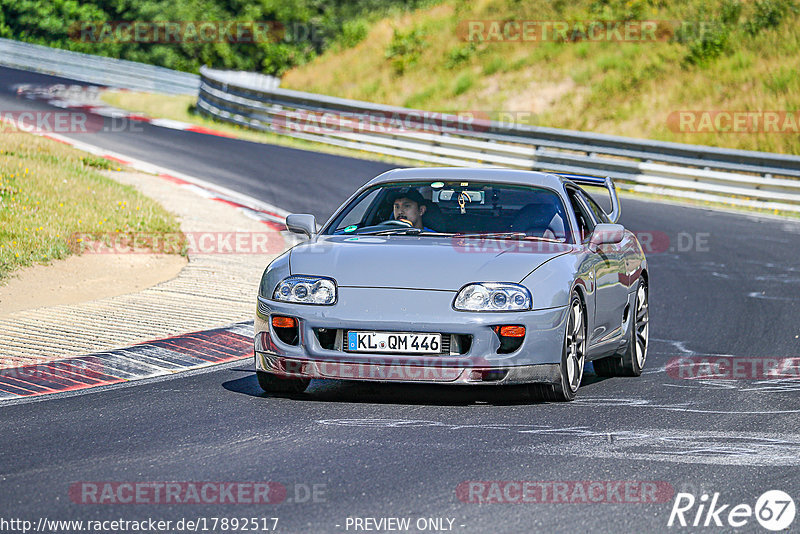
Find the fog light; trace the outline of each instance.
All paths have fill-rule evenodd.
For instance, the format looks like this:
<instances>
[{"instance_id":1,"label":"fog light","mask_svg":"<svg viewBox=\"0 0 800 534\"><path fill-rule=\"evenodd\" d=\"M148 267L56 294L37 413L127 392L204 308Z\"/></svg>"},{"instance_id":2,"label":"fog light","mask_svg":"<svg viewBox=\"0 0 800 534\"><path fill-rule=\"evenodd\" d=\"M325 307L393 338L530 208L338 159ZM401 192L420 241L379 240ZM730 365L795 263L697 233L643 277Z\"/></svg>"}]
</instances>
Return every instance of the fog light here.
<instances>
[{"instance_id":1,"label":"fog light","mask_svg":"<svg viewBox=\"0 0 800 534\"><path fill-rule=\"evenodd\" d=\"M517 338L524 337L526 330L524 326L515 326L507 325L505 326L501 326L499 330L499 335L503 337L513 337Z\"/></svg>"},{"instance_id":2,"label":"fog light","mask_svg":"<svg viewBox=\"0 0 800 534\"><path fill-rule=\"evenodd\" d=\"M524 339L526 331L525 327L520 325L504 325L500 326L494 326L492 329L498 337L500 345L496 351L500 354L506 354L514 352L520 348Z\"/></svg>"},{"instance_id":3,"label":"fog light","mask_svg":"<svg viewBox=\"0 0 800 534\"><path fill-rule=\"evenodd\" d=\"M299 342L299 327L297 319L292 317L280 316L273 316L271 322L274 332L279 340L289 345L297 345Z\"/></svg>"},{"instance_id":4,"label":"fog light","mask_svg":"<svg viewBox=\"0 0 800 534\"><path fill-rule=\"evenodd\" d=\"M277 316L272 316L272 326L276 328L292 328L296 326L296 321L293 317Z\"/></svg>"}]
</instances>

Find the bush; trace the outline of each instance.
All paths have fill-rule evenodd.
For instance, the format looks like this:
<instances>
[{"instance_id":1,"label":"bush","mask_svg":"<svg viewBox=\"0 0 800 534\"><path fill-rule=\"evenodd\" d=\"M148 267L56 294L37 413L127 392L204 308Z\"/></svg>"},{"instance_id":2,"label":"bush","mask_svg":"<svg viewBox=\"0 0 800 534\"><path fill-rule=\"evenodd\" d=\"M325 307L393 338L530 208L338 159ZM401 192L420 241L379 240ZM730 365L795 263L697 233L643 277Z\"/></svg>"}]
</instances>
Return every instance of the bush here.
<instances>
[{"instance_id":1,"label":"bush","mask_svg":"<svg viewBox=\"0 0 800 534\"><path fill-rule=\"evenodd\" d=\"M475 54L476 50L476 46L472 41L470 43L464 46L459 46L454 48L449 51L447 59L445 63L445 68L449 69L453 69L472 58Z\"/></svg>"},{"instance_id":2,"label":"bush","mask_svg":"<svg viewBox=\"0 0 800 534\"><path fill-rule=\"evenodd\" d=\"M753 6L754 11L745 24L745 29L750 35L754 35L763 30L778 27L789 11L796 12L797 8L792 0L756 0Z\"/></svg>"},{"instance_id":3,"label":"bush","mask_svg":"<svg viewBox=\"0 0 800 534\"><path fill-rule=\"evenodd\" d=\"M365 39L369 31L369 26L366 20L362 18L346 21L342 26L341 36L339 42L344 48L351 48L355 46Z\"/></svg>"},{"instance_id":4,"label":"bush","mask_svg":"<svg viewBox=\"0 0 800 534\"><path fill-rule=\"evenodd\" d=\"M717 20L712 20L701 23L698 27L695 34L691 38L687 39L688 52L684 59L688 64L697 65L705 64L722 55L728 49L728 45L730 33L730 28Z\"/></svg>"},{"instance_id":5,"label":"bush","mask_svg":"<svg viewBox=\"0 0 800 534\"><path fill-rule=\"evenodd\" d=\"M394 30L392 39L385 51L385 58L391 60L392 67L396 75L402 75L408 67L416 64L422 52L427 45L424 33L420 29L412 28L411 30L405 31Z\"/></svg>"}]
</instances>

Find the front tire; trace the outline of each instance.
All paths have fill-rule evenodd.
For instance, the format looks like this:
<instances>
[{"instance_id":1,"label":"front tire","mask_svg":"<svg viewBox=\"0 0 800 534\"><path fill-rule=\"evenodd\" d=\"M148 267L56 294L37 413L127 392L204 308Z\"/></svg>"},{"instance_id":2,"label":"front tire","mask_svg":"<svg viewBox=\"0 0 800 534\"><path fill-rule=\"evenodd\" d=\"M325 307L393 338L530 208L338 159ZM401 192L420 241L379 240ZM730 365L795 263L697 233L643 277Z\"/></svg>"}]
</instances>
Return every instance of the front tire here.
<instances>
[{"instance_id":1,"label":"front tire","mask_svg":"<svg viewBox=\"0 0 800 534\"><path fill-rule=\"evenodd\" d=\"M570 304L565 332L560 369L560 381L555 384L547 384L535 385L536 396L543 400L557 402L573 401L575 398L583 376L585 362L586 336L586 323L584 309L580 298L574 291L570 300Z\"/></svg>"},{"instance_id":2,"label":"front tire","mask_svg":"<svg viewBox=\"0 0 800 534\"><path fill-rule=\"evenodd\" d=\"M266 392L271 393L281 393L296 394L304 392L310 383L310 379L298 378L286 378L273 374L261 371L256 372L260 387Z\"/></svg>"},{"instance_id":3,"label":"front tire","mask_svg":"<svg viewBox=\"0 0 800 534\"><path fill-rule=\"evenodd\" d=\"M597 360L593 363L596 375L608 377L618 376L637 377L641 375L646 361L649 336L649 311L648 288L643 278L638 284L631 315L627 342L625 349L622 354Z\"/></svg>"}]
</instances>

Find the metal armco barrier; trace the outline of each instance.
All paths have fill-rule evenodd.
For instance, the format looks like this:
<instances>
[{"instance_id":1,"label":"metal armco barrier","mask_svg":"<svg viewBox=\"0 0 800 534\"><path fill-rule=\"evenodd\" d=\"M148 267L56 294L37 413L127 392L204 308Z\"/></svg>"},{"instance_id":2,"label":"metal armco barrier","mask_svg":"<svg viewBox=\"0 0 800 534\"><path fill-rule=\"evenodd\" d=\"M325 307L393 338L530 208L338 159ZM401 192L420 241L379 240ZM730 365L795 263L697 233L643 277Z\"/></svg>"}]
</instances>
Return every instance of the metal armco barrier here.
<instances>
[{"instance_id":1,"label":"metal armco barrier","mask_svg":"<svg viewBox=\"0 0 800 534\"><path fill-rule=\"evenodd\" d=\"M201 80L198 75L136 62L74 52L6 39L0 38L0 65L61 76L98 85L134 90L172 94L196 94Z\"/></svg>"},{"instance_id":2,"label":"metal armco barrier","mask_svg":"<svg viewBox=\"0 0 800 534\"><path fill-rule=\"evenodd\" d=\"M283 89L259 79L260 75L208 69L204 67L201 72L198 106L201 112L227 122L307 140L439 165L506 167L557 172L610 176L624 189L759 208L800 211L800 157L796 156L646 140L575 131L475 120L465 124L461 116L440 114ZM413 125L409 128L387 128L387 118Z\"/></svg>"}]
</instances>

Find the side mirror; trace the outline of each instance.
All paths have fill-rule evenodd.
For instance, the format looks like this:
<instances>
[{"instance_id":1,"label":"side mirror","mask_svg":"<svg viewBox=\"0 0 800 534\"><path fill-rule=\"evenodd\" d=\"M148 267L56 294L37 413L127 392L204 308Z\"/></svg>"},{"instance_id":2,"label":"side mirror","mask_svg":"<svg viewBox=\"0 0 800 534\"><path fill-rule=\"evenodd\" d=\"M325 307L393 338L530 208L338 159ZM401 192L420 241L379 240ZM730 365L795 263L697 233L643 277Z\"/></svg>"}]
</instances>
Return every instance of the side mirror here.
<instances>
[{"instance_id":1,"label":"side mirror","mask_svg":"<svg viewBox=\"0 0 800 534\"><path fill-rule=\"evenodd\" d=\"M596 225L590 239L590 248L596 249L601 246L607 244L618 244L623 240L625 228L620 224L602 223L597 225Z\"/></svg>"},{"instance_id":2,"label":"side mirror","mask_svg":"<svg viewBox=\"0 0 800 534\"><path fill-rule=\"evenodd\" d=\"M312 236L316 233L316 223L315 216L310 214L289 214L286 219L286 226L291 233L304 234L310 238Z\"/></svg>"}]
</instances>

